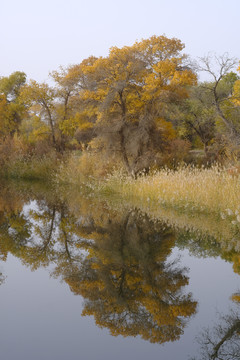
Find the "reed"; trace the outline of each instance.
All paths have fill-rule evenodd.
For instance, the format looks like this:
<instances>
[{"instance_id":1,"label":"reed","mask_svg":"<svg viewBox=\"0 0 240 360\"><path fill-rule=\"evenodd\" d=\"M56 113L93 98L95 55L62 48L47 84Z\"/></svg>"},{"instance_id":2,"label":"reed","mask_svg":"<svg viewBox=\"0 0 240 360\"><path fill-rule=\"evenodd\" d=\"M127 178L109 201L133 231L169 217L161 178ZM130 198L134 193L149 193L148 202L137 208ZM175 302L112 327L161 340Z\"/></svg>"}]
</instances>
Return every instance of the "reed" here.
<instances>
[{"instance_id":1,"label":"reed","mask_svg":"<svg viewBox=\"0 0 240 360\"><path fill-rule=\"evenodd\" d=\"M176 170L163 169L154 173L149 176L143 174L136 179L134 179L118 172L109 177L101 186L101 191L113 191L121 194L127 198L136 197L144 203L157 203L162 206L166 206L181 210L192 212L215 213L224 218L229 218L233 222L235 221L240 223L240 178L238 174L233 174L217 165L210 168L199 168L184 166Z\"/></svg>"},{"instance_id":2,"label":"reed","mask_svg":"<svg viewBox=\"0 0 240 360\"><path fill-rule=\"evenodd\" d=\"M161 207L173 208L177 211L189 213L201 213L205 214L212 213L220 218L228 220L234 224L240 224L240 179L239 172L230 170L216 164L210 168L202 167L197 167L184 165L174 170L168 168L164 168L147 175L143 173L135 179L119 168L115 171L112 165L110 166L111 172L102 161L94 156L85 155L80 157L70 157L67 162L61 165L56 176L56 182L61 183L80 185L83 184L88 186L93 193L112 194L117 194L124 199L134 202L136 198L139 203L146 204L154 204L154 208Z\"/></svg>"}]
</instances>

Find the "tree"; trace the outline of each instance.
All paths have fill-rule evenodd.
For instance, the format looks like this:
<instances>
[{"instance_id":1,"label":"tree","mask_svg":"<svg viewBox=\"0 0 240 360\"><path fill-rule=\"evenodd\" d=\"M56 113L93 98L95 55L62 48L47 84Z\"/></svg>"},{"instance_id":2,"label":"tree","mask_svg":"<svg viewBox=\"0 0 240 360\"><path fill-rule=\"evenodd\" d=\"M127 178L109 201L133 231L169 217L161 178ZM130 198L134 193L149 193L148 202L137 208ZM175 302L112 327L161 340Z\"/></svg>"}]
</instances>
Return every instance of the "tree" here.
<instances>
[{"instance_id":1,"label":"tree","mask_svg":"<svg viewBox=\"0 0 240 360\"><path fill-rule=\"evenodd\" d=\"M67 68L61 68L57 71L54 71L50 74L55 83L54 88L45 83L39 84L35 81L31 80L30 83L24 86L21 92L21 99L28 107L30 121L30 125L24 124L24 129L27 133L30 130L31 135L35 134L36 138L40 139L46 137L47 134L51 134L52 145L59 151L64 151L68 140L71 140L75 134L77 129L81 128L81 117L78 110L76 108L76 103L79 103L78 98L79 98L78 94L81 87L81 70L79 66L71 66Z\"/></svg>"},{"instance_id":2,"label":"tree","mask_svg":"<svg viewBox=\"0 0 240 360\"><path fill-rule=\"evenodd\" d=\"M143 168L149 167L154 160L156 153L160 151L164 131L161 125L161 119L165 119L171 105L179 103L188 96L187 87L195 83L196 78L192 71L185 65L185 56L180 54L184 46L179 40L153 36L152 38L138 42L131 46L120 49L115 47L111 49L108 57L96 59L90 63L83 64L81 68L84 78L86 79L80 95L87 105L87 110L97 118L95 129L97 137L91 144L91 146L121 158L128 172L134 175Z\"/></svg>"},{"instance_id":3,"label":"tree","mask_svg":"<svg viewBox=\"0 0 240 360\"><path fill-rule=\"evenodd\" d=\"M214 106L218 115L223 122L232 141L239 142L240 132L239 122L235 120L234 114L233 99L233 87L234 83L237 79L235 74L230 71L235 67L236 63L236 59L230 58L228 54L225 54L221 56L211 56L211 55L201 58L199 68L199 70L208 73L211 77L213 81L207 83L203 83L202 86L208 92Z\"/></svg>"},{"instance_id":4,"label":"tree","mask_svg":"<svg viewBox=\"0 0 240 360\"><path fill-rule=\"evenodd\" d=\"M0 95L0 134L1 138L5 139L8 135L13 133L15 130L15 124L13 120L9 111L8 103L5 95L3 94L4 95Z\"/></svg>"},{"instance_id":5,"label":"tree","mask_svg":"<svg viewBox=\"0 0 240 360\"><path fill-rule=\"evenodd\" d=\"M1 77L0 80L0 135L4 140L8 135L13 136L15 132L19 132L19 128L25 111L25 106L20 102L19 97L20 92L26 81L26 74L18 71L13 73L8 77Z\"/></svg>"},{"instance_id":6,"label":"tree","mask_svg":"<svg viewBox=\"0 0 240 360\"><path fill-rule=\"evenodd\" d=\"M0 80L0 93L4 94L9 102L14 101L16 101L19 95L22 86L25 84L26 80L26 74L23 72L17 71L13 73L8 77L1 77Z\"/></svg>"},{"instance_id":7,"label":"tree","mask_svg":"<svg viewBox=\"0 0 240 360\"><path fill-rule=\"evenodd\" d=\"M234 80L235 80L233 86L233 103L238 106L240 106L240 81L239 77L236 76ZM240 71L240 65L237 70L238 70L239 73Z\"/></svg>"},{"instance_id":8,"label":"tree","mask_svg":"<svg viewBox=\"0 0 240 360\"><path fill-rule=\"evenodd\" d=\"M44 124L47 124L49 128L49 133L51 134L51 138L53 146L57 149L56 128L55 106L54 101L55 97L55 93L53 89L49 85L45 83L39 84L35 81L31 79L30 83L25 85L22 89L20 95L21 101L26 104L31 115L38 116Z\"/></svg>"},{"instance_id":9,"label":"tree","mask_svg":"<svg viewBox=\"0 0 240 360\"><path fill-rule=\"evenodd\" d=\"M74 103L78 94L80 87L80 74L79 67L75 66L71 66L67 68L61 67L58 71L54 71L50 74L56 85L55 90L55 106L57 122L58 127L60 134L61 149L64 149L67 141L67 137L72 137L78 127L78 119L74 110Z\"/></svg>"},{"instance_id":10,"label":"tree","mask_svg":"<svg viewBox=\"0 0 240 360\"><path fill-rule=\"evenodd\" d=\"M205 87L207 85L205 82L204 86L201 84L192 88L190 92L189 98L184 103L182 107L182 111L180 117L180 124L178 124L180 133L185 137L192 139L193 135L199 138L203 145L206 156L208 153L208 147L213 141L216 135L216 119L217 117L215 109L209 96L208 91Z\"/></svg>"}]
</instances>

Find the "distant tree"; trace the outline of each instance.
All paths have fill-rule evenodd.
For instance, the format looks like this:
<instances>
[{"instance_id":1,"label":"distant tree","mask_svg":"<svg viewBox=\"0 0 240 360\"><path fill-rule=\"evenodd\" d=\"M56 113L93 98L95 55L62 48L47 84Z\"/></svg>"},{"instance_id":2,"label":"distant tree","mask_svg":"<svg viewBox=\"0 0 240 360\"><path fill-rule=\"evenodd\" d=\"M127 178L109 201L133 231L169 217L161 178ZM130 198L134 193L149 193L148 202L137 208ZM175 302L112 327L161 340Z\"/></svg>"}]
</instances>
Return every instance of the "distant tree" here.
<instances>
[{"instance_id":1,"label":"distant tree","mask_svg":"<svg viewBox=\"0 0 240 360\"><path fill-rule=\"evenodd\" d=\"M40 139L47 135L50 135L52 144L57 150L64 151L66 145L74 136L77 130L81 127L82 119L84 115L80 116L79 111L79 106L82 110L82 106L79 103L79 92L81 88L82 76L81 78L82 73L79 66L71 66L67 68L61 68L57 71L53 71L50 75L56 85L51 87L45 83L38 83L32 80L21 89L21 99L23 103L25 103L28 109L29 119L29 125L25 125L25 130L30 131L32 138L35 133L36 138ZM86 128L92 127L87 124Z\"/></svg>"},{"instance_id":2,"label":"distant tree","mask_svg":"<svg viewBox=\"0 0 240 360\"><path fill-rule=\"evenodd\" d=\"M225 54L221 56L208 56L201 58L199 68L199 70L208 73L212 78L212 82L204 83L201 86L208 92L209 96L213 103L216 110L217 114L224 124L231 140L239 144L240 137L239 109L234 108L233 103L234 98L233 95L233 90L234 84L237 79L237 75L230 71L235 67L236 63L236 59L230 58L228 54Z\"/></svg>"},{"instance_id":3,"label":"distant tree","mask_svg":"<svg viewBox=\"0 0 240 360\"><path fill-rule=\"evenodd\" d=\"M26 74L18 71L13 73L8 77L1 77L0 80L0 138L5 139L8 135L13 136L19 129L25 110L25 106L19 100L19 95L22 87L26 81Z\"/></svg>"},{"instance_id":4,"label":"distant tree","mask_svg":"<svg viewBox=\"0 0 240 360\"><path fill-rule=\"evenodd\" d=\"M16 101L19 95L22 86L25 84L26 80L26 74L23 72L17 71L13 73L8 77L0 77L0 93L4 94L6 97L8 102L15 101Z\"/></svg>"},{"instance_id":5,"label":"distant tree","mask_svg":"<svg viewBox=\"0 0 240 360\"><path fill-rule=\"evenodd\" d=\"M178 122L178 126L181 134L189 139L193 140L192 138L196 137L199 138L203 145L205 152L207 156L209 146L215 137L216 135L216 112L211 100L209 97L208 91L200 83L200 85L193 87L190 92L189 99L187 99L182 107L182 111Z\"/></svg>"},{"instance_id":6,"label":"distant tree","mask_svg":"<svg viewBox=\"0 0 240 360\"><path fill-rule=\"evenodd\" d=\"M30 83L25 85L21 90L20 96L21 100L27 107L32 119L37 117L41 120L43 124L47 125L49 133L51 137L52 144L56 149L58 145L56 137L56 127L55 106L54 102L55 98L55 94L54 89L49 86L48 84L44 83L40 84L33 80L31 80Z\"/></svg>"},{"instance_id":7,"label":"distant tree","mask_svg":"<svg viewBox=\"0 0 240 360\"><path fill-rule=\"evenodd\" d=\"M71 66L67 68L60 67L59 71L54 71L50 73L51 78L55 81L55 109L56 113L57 125L60 137L61 147L64 150L68 137L73 137L78 127L78 118L76 115L75 104L79 91L81 87L80 75L81 73L78 66Z\"/></svg>"}]
</instances>

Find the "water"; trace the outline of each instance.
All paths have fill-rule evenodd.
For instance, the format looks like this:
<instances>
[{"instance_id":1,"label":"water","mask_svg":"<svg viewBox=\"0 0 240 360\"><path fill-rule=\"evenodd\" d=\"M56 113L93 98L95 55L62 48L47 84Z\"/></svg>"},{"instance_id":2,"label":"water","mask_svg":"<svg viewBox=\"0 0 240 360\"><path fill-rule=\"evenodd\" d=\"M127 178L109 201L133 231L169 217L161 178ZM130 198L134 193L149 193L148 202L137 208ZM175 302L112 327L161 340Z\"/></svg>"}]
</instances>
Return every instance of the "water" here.
<instances>
[{"instance_id":1,"label":"water","mask_svg":"<svg viewBox=\"0 0 240 360\"><path fill-rule=\"evenodd\" d=\"M179 360L196 359L240 359L239 318L240 290L240 255L238 251L238 232L236 227L221 231L223 224L208 218L199 225L196 219L184 217L184 227L179 225L182 221L181 215L176 215L168 222L166 216L153 217L151 213L118 201L93 198L92 194L84 195L80 191L47 189L41 184L2 184L0 191L0 350L2 359L68 360L149 359Z\"/></svg>"}]
</instances>

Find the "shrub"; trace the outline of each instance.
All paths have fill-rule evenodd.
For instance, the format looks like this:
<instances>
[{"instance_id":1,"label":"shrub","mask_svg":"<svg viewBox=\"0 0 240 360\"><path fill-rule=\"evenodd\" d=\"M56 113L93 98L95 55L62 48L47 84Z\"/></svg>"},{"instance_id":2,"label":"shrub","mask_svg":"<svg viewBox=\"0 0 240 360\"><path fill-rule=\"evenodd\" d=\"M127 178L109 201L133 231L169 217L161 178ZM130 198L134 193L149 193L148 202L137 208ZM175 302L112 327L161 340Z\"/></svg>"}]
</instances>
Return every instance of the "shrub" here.
<instances>
[{"instance_id":1,"label":"shrub","mask_svg":"<svg viewBox=\"0 0 240 360\"><path fill-rule=\"evenodd\" d=\"M120 168L121 164L119 160L115 157L111 159L108 159L98 152L98 153L85 151L80 155L75 152L71 154L60 166L56 178L57 182L77 184L85 183L89 183L92 179L99 180L103 180L113 173L113 171Z\"/></svg>"},{"instance_id":2,"label":"shrub","mask_svg":"<svg viewBox=\"0 0 240 360\"><path fill-rule=\"evenodd\" d=\"M20 139L18 138L8 138L0 144L0 174L2 177L13 178L36 179L40 179L49 180L52 176L55 171L58 164L58 158L56 153L53 149L46 146L41 148L42 149L27 145Z\"/></svg>"}]
</instances>

